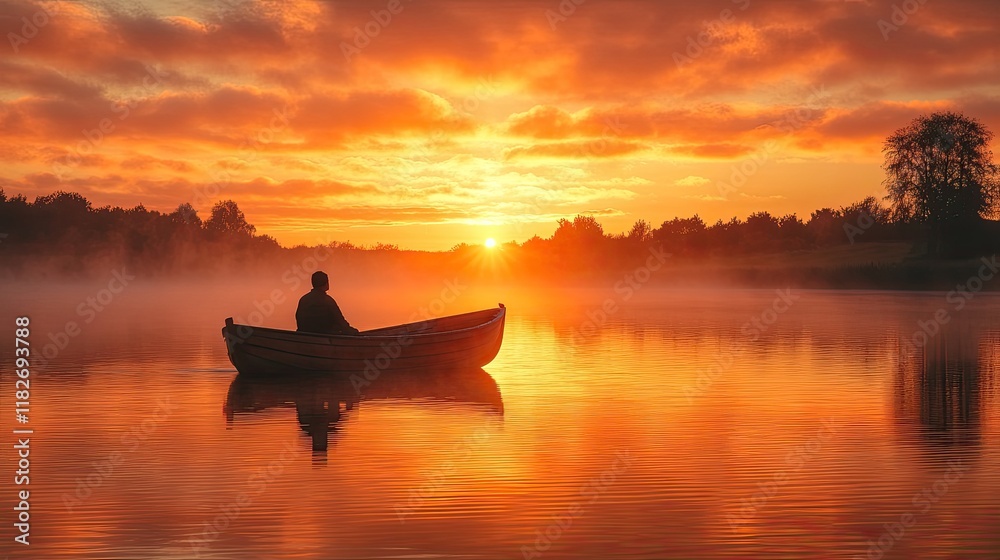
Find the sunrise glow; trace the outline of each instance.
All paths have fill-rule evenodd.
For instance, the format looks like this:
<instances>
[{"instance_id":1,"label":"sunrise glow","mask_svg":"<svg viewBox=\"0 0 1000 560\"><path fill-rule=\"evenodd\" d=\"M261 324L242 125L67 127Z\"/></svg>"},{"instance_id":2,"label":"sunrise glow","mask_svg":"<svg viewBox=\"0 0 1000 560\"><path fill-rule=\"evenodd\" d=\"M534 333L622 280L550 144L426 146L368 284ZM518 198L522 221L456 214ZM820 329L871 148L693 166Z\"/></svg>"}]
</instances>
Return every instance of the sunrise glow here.
<instances>
[{"instance_id":1,"label":"sunrise glow","mask_svg":"<svg viewBox=\"0 0 1000 560\"><path fill-rule=\"evenodd\" d=\"M597 217L609 232L623 232L639 218L653 223L699 214L708 224L762 210L806 218L815 208L844 205L869 195L882 196L881 141L923 111L963 110L1000 130L997 50L988 38L1000 24L1000 12L987 2L926 3L894 25L892 2L589 2L561 15L559 2L521 2L501 7L450 0L403 2L387 24L372 20L384 2L257 1L221 3L157 2L142 12L98 3L20 2L6 7L12 41L2 63L0 151L5 159L0 181L6 191L32 197L62 190L79 192L95 203L169 211L188 201L203 217L218 200L235 199L258 230L287 246L336 240L440 250L490 235L515 242L551 234L557 220L583 213ZM33 18L47 22L34 33L17 27Z\"/></svg>"}]
</instances>

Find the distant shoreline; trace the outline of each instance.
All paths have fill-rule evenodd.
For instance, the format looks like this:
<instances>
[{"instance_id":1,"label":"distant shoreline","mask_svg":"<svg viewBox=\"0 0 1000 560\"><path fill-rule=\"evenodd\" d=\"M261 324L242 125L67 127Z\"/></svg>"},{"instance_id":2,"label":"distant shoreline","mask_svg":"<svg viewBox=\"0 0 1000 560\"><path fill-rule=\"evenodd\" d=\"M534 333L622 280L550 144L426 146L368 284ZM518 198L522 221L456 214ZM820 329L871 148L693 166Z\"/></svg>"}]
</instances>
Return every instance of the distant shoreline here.
<instances>
[{"instance_id":1,"label":"distant shoreline","mask_svg":"<svg viewBox=\"0 0 1000 560\"><path fill-rule=\"evenodd\" d=\"M455 277L481 285L569 288L606 285L632 291L644 286L688 288L786 288L843 290L948 291L967 289L971 292L1000 290L997 255L975 259L947 260L908 257L900 259L901 248L885 244L850 260L825 249L724 258L718 256L702 258L672 256L654 270L647 268L647 259L625 256L613 262L571 262L547 263L518 253L519 249L506 253L474 248L465 253L326 249L322 247L286 249L231 270L197 268L159 272L140 264L123 264L142 281L173 282L257 278L291 282L316 269L330 270L345 281L388 286L426 282ZM0 283L97 281L119 261L112 259L84 264L73 256L32 254L7 257L0 266Z\"/></svg>"}]
</instances>

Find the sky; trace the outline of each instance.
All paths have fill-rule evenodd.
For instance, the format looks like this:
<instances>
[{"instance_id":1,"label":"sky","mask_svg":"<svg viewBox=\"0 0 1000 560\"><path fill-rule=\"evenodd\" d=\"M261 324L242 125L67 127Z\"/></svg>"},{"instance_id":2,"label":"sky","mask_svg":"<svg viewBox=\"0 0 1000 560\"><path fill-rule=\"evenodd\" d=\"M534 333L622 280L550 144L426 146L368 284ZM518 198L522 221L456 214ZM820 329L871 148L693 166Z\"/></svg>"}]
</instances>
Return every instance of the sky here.
<instances>
[{"instance_id":1,"label":"sky","mask_svg":"<svg viewBox=\"0 0 1000 560\"><path fill-rule=\"evenodd\" d=\"M445 250L457 244L551 236L558 219L591 213L612 233L626 231L638 219L653 223L698 214L709 224L763 210L807 219L812 209L844 206L869 195L883 197L882 140L923 113L958 110L1000 132L1000 4L993 0L744 0L677 1L623 0L474 1L470 0L278 1L0 2L0 183L6 193L34 197L60 190L80 192L96 205L136 206L168 212L189 201L204 219L218 200L235 199L251 223L286 246L341 241L396 244L405 249Z\"/></svg>"}]
</instances>

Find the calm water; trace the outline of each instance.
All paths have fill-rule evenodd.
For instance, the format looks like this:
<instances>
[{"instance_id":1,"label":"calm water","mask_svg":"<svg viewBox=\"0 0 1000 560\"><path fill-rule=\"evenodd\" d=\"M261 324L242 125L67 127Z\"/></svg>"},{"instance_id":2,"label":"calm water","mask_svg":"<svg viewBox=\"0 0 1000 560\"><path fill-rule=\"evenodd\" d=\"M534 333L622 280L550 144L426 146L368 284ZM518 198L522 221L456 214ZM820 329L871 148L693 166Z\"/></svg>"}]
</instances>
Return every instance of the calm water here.
<instances>
[{"instance_id":1,"label":"calm water","mask_svg":"<svg viewBox=\"0 0 1000 560\"><path fill-rule=\"evenodd\" d=\"M16 286L17 302L6 298L0 308L13 339L13 316L31 315L33 348L38 350L70 320L83 326L49 364L34 371L31 404L31 547L13 545L13 382L9 350L3 350L3 543L0 552L14 558L210 558L214 559L461 558L863 558L997 558L1000 554L1000 430L997 389L1000 332L1000 297L980 294L960 310L941 293L912 294L797 291L780 296L773 291L643 291L628 301L612 289L567 294L463 293L451 303L431 306L448 314L506 303L510 314L499 358L481 370L420 380L385 376L358 394L330 382L270 383L243 379L230 367L219 331L225 317L265 309L266 287L234 289L224 296L216 285L169 290L137 282L92 316L76 310L97 287ZM388 299L378 291L333 288L350 320L364 329L403 321L422 305L432 304L441 286ZM277 303L266 324L289 327L294 303ZM933 336L919 335L921 322Z\"/></svg>"}]
</instances>

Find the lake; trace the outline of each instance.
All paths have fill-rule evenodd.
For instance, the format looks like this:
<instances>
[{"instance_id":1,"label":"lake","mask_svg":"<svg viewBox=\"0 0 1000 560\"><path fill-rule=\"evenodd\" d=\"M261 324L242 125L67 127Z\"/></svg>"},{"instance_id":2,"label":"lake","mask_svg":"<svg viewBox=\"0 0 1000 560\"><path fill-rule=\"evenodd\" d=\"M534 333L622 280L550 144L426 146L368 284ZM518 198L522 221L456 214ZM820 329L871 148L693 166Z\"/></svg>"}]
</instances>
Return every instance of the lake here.
<instances>
[{"instance_id":1,"label":"lake","mask_svg":"<svg viewBox=\"0 0 1000 560\"><path fill-rule=\"evenodd\" d=\"M15 465L12 353L3 351L4 553L13 558L133 559L546 558L712 559L719 558L1000 558L999 296L787 290L617 290L612 286L566 291L469 287L442 304L446 284L408 287L349 286L332 290L351 322L363 329L403 322L421 308L447 315L506 303L509 317L499 357L481 370L414 378L387 375L351 394L320 380L289 383L239 378L227 359L220 331L226 316L254 317L269 326L292 327L296 293L279 286L203 284L172 287L135 281L117 294L102 294L103 284L8 286L1 308L11 342L15 316L30 316L32 350L44 354L31 373L30 485L12 485ZM14 543L16 490L30 488L30 547Z\"/></svg>"}]
</instances>

